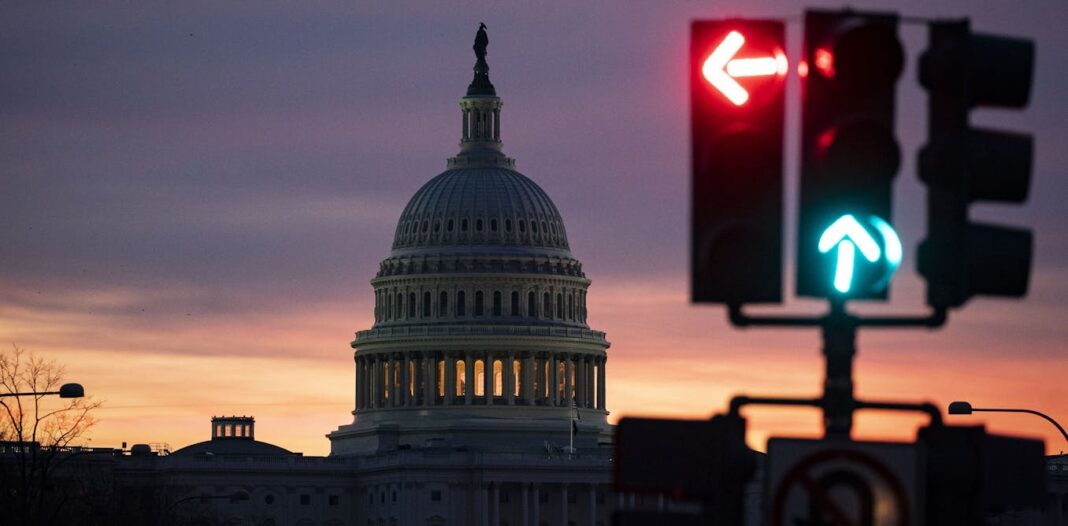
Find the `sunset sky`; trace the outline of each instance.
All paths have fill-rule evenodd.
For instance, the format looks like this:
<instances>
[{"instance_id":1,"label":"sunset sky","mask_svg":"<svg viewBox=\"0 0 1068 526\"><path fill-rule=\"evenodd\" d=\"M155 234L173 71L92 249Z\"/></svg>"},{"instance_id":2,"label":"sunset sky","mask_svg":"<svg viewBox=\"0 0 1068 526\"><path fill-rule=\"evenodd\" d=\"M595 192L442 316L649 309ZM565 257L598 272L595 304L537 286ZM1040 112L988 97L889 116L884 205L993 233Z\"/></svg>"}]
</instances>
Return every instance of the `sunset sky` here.
<instances>
[{"instance_id":1,"label":"sunset sky","mask_svg":"<svg viewBox=\"0 0 1068 526\"><path fill-rule=\"evenodd\" d=\"M287 6L270 2L103 3L77 8L34 2L0 7L0 340L56 360L103 405L90 445L166 441L173 449L208 438L211 415L250 414L257 418L257 438L308 454L328 453L327 433L352 420L354 378L350 340L373 323L371 278L390 248L396 221L409 197L457 152L460 130L459 100L471 78L473 36L480 21L488 25L490 76L503 100L502 139L517 168L544 188L563 214L573 252L590 278L589 323L610 339L607 393L612 422L625 415L705 417L723 409L731 394L816 395L823 379L818 334L811 330L736 330L720 307L690 305L688 295L688 31L691 18L786 17L791 60L800 52L802 4L782 1L628 2L602 1L578 3L304 2ZM1033 408L1068 422L1068 182L1062 177L1068 158L1068 3L1045 1L1011 2L853 2L852 7L896 10L914 16L970 16L976 30L1036 39L1037 61L1031 104L1025 111L977 111L974 122L1035 134L1036 150L1031 198L1025 206L978 206L975 215L990 221L1031 227L1037 239L1030 295L1023 300L977 299L955 312L944 330L863 330L856 367L859 395L870 398ZM898 133L904 164L895 182L895 221L906 249L889 304L862 305L863 312L918 313L923 309L923 283L914 272L915 247L923 234L924 189L915 176L915 153L925 141L925 98L914 73L927 31L915 23L900 30L909 57L898 91ZM762 450L767 436L811 436L819 431L817 411L750 409L751 445ZM1050 453L1068 449L1054 428L1036 417L995 414L952 422L985 422L993 431L1046 437ZM861 413L857 436L909 440L925 418L906 414ZM788 219L796 216L797 78L790 77L787 107ZM800 301L765 311L820 312L820 302Z\"/></svg>"}]
</instances>

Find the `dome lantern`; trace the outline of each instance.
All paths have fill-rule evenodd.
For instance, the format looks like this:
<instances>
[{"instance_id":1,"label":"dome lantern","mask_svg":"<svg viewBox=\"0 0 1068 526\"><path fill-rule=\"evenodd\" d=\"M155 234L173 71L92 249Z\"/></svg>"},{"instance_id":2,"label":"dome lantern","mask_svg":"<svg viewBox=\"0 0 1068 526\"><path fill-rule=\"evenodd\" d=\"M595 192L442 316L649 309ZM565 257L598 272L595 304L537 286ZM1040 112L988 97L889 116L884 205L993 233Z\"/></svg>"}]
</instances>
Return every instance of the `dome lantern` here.
<instances>
[{"instance_id":1,"label":"dome lantern","mask_svg":"<svg viewBox=\"0 0 1068 526\"><path fill-rule=\"evenodd\" d=\"M448 160L447 168L455 168L473 166L501 166L514 169L514 160L503 155L500 131L502 102L489 78L489 66L485 59L487 52L488 40L485 24L480 24L473 47L476 57L476 63L474 67L474 77L467 89L466 95L459 102L462 113L462 131L459 154Z\"/></svg>"}]
</instances>

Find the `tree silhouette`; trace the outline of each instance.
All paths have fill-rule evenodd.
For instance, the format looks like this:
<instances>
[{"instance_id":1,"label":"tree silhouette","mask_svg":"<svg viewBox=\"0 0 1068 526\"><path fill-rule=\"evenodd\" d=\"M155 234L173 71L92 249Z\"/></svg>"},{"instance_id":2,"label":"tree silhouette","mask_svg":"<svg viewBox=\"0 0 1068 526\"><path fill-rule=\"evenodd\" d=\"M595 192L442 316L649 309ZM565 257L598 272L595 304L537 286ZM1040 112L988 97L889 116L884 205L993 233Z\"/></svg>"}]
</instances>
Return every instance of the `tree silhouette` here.
<instances>
[{"instance_id":1,"label":"tree silhouette","mask_svg":"<svg viewBox=\"0 0 1068 526\"><path fill-rule=\"evenodd\" d=\"M6 524L23 525L50 524L60 519L64 507L73 499L67 490L70 481L56 478L70 459L93 450L76 451L71 446L84 435L96 422L92 414L101 404L89 398L75 398L65 399L37 394L33 395L0 397L0 489L0 514ZM41 358L13 344L11 349L0 354L0 394L53 392L59 389L65 369L53 360Z\"/></svg>"}]
</instances>

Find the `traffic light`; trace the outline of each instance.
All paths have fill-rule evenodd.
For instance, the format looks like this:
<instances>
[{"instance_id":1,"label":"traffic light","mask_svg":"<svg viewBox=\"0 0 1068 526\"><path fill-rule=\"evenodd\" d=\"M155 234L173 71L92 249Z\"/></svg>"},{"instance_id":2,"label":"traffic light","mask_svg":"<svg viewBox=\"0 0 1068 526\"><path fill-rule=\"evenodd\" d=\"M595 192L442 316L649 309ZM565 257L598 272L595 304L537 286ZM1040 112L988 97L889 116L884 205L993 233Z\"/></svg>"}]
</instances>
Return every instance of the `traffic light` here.
<instances>
[{"instance_id":1,"label":"traffic light","mask_svg":"<svg viewBox=\"0 0 1068 526\"><path fill-rule=\"evenodd\" d=\"M717 415L707 420L690 420L622 418L616 429L613 478L615 491L665 495L677 502L700 503L688 512L674 513L664 511L644 512L637 510L619 510L612 523L621 526L633 524L684 525L692 524L719 525L737 525L743 522L746 495L744 489L754 476L756 468L756 455L745 443L746 420L736 415Z\"/></svg>"},{"instance_id":2,"label":"traffic light","mask_svg":"<svg viewBox=\"0 0 1068 526\"><path fill-rule=\"evenodd\" d=\"M900 163L900 153L894 132L895 86L904 64L904 53L897 35L897 15L848 11L807 11L805 17L804 54L798 69L802 79L802 112L801 173L796 286L798 295L831 298L885 299L890 278L901 259L900 242L891 225L892 183Z\"/></svg>"},{"instance_id":3,"label":"traffic light","mask_svg":"<svg viewBox=\"0 0 1068 526\"><path fill-rule=\"evenodd\" d=\"M727 20L723 21L694 21L691 30L690 80L692 141L691 268L692 301L699 303L781 302L782 230L784 82L788 64L784 51L784 24L780 21L758 20Z\"/></svg>"},{"instance_id":4,"label":"traffic light","mask_svg":"<svg viewBox=\"0 0 1068 526\"><path fill-rule=\"evenodd\" d=\"M926 449L926 523L947 526L985 524L989 514L1014 509L1042 507L1046 491L1046 471L1043 441L1037 440L987 434L982 426L939 426L926 427L919 430L918 441Z\"/></svg>"},{"instance_id":5,"label":"traffic light","mask_svg":"<svg viewBox=\"0 0 1068 526\"><path fill-rule=\"evenodd\" d=\"M928 187L928 234L918 251L919 272L927 279L927 303L933 306L959 307L976 294L1017 297L1026 294L1031 266L1032 236L1031 231L969 222L968 206L975 201L1024 202L1028 195L1032 158L1032 137L1026 135L970 128L969 110L983 106L1022 108L1028 104L1034 61L1034 44L1028 40L972 34L967 20L931 23L929 47L920 60L920 81L929 93L929 140L919 155L919 176Z\"/></svg>"}]
</instances>

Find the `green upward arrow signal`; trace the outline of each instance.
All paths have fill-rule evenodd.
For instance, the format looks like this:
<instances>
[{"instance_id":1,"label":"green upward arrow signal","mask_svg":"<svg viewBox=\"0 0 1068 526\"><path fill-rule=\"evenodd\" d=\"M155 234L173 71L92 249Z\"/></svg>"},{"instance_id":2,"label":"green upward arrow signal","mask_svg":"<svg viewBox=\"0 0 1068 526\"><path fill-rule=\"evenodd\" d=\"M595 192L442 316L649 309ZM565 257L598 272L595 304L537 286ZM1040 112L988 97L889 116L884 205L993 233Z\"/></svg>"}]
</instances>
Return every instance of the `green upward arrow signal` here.
<instances>
[{"instance_id":1,"label":"green upward arrow signal","mask_svg":"<svg viewBox=\"0 0 1068 526\"><path fill-rule=\"evenodd\" d=\"M855 252L859 249L864 258L873 263L879 259L882 251L875 240L853 215L849 214L842 216L823 232L819 240L818 247L820 253L828 253L837 246L838 251L834 279L834 288L842 293L847 293L851 289L855 263Z\"/></svg>"}]
</instances>

